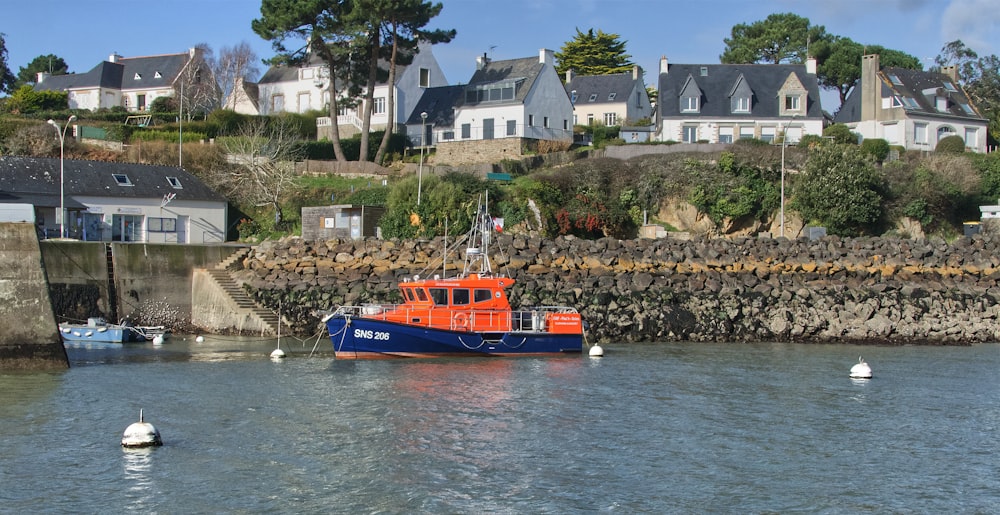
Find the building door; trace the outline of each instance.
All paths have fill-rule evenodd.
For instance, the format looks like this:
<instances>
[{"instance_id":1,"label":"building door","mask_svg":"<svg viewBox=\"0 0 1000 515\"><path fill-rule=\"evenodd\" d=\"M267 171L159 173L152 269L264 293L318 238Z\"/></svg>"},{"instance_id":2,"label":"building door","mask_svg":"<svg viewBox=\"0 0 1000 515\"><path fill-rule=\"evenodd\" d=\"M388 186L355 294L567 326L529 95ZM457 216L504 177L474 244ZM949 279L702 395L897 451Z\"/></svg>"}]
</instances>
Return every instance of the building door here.
<instances>
[{"instance_id":1,"label":"building door","mask_svg":"<svg viewBox=\"0 0 1000 515\"><path fill-rule=\"evenodd\" d=\"M494 139L494 118L483 119L483 140L490 140Z\"/></svg>"},{"instance_id":2,"label":"building door","mask_svg":"<svg viewBox=\"0 0 1000 515\"><path fill-rule=\"evenodd\" d=\"M142 231L143 215L121 215L115 214L112 218L112 241L131 242L135 242L142 241Z\"/></svg>"}]
</instances>

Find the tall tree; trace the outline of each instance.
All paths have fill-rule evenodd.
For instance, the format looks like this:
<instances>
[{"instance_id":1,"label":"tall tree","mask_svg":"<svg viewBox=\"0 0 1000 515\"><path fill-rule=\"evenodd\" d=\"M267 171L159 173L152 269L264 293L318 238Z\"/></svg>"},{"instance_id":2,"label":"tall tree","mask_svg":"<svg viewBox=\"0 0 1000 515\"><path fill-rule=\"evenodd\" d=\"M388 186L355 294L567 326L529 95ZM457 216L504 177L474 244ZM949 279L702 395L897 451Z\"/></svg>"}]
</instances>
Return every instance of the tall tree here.
<instances>
[{"instance_id":1,"label":"tall tree","mask_svg":"<svg viewBox=\"0 0 1000 515\"><path fill-rule=\"evenodd\" d=\"M256 62L258 57L247 42L244 41L231 47L225 46L220 49L219 55L214 64L213 70L215 78L219 86L220 100L219 104L228 109L234 109L235 105L227 104L234 98L232 94L234 88L242 81L253 81L259 72Z\"/></svg>"},{"instance_id":2,"label":"tall tree","mask_svg":"<svg viewBox=\"0 0 1000 515\"><path fill-rule=\"evenodd\" d=\"M856 145L831 144L818 147L810 152L804 171L796 185L792 207L800 212L805 221L814 222L826 227L832 235L853 236L870 233L882 214L885 186L884 176L868 155Z\"/></svg>"},{"instance_id":3,"label":"tall tree","mask_svg":"<svg viewBox=\"0 0 1000 515\"><path fill-rule=\"evenodd\" d=\"M732 28L731 37L724 39L726 47L720 58L722 63L733 64L770 63L774 64L785 63L800 63L806 61L809 46L829 39L824 27L811 25L808 19L792 13L776 13L770 15L764 20L749 24L738 24Z\"/></svg>"},{"instance_id":4,"label":"tall tree","mask_svg":"<svg viewBox=\"0 0 1000 515\"><path fill-rule=\"evenodd\" d=\"M989 120L989 130L994 140L1000 139L1000 59L995 55L980 57L975 51L968 47L959 39L946 44L935 59L938 71L942 67L952 65L957 66L959 81L980 113Z\"/></svg>"},{"instance_id":5,"label":"tall tree","mask_svg":"<svg viewBox=\"0 0 1000 515\"><path fill-rule=\"evenodd\" d=\"M20 68L17 75L18 85L34 85L37 81L37 73L42 72L48 73L51 75L62 75L68 73L68 66L62 58L52 54L42 55L35 58L26 66Z\"/></svg>"},{"instance_id":6,"label":"tall tree","mask_svg":"<svg viewBox=\"0 0 1000 515\"><path fill-rule=\"evenodd\" d=\"M880 65L920 70L922 66L920 59L900 51L885 48L878 45L863 45L845 37L832 36L829 40L815 46L815 56L818 62L817 77L820 84L824 88L837 90L840 98L840 104L843 104L850 89L857 83L861 75L861 64L863 55L878 54Z\"/></svg>"},{"instance_id":7,"label":"tall tree","mask_svg":"<svg viewBox=\"0 0 1000 515\"><path fill-rule=\"evenodd\" d=\"M11 92L15 89L16 78L8 67L8 54L5 41L5 34L0 33L0 93Z\"/></svg>"},{"instance_id":8,"label":"tall tree","mask_svg":"<svg viewBox=\"0 0 1000 515\"><path fill-rule=\"evenodd\" d=\"M339 110L336 84L351 85L350 64L355 61L351 44L359 35L357 29L349 23L348 16L353 3L348 0L262 0L261 17L252 21L252 30L266 40L270 41L277 55L270 64L298 64L308 59L311 53L315 53L328 67L330 79L326 85L330 98L328 114L332 122L332 139L335 155L338 161L346 161L340 140L338 126L336 121ZM300 46L289 48L286 44L296 42Z\"/></svg>"},{"instance_id":9,"label":"tall tree","mask_svg":"<svg viewBox=\"0 0 1000 515\"><path fill-rule=\"evenodd\" d=\"M630 71L633 65L630 55L626 53L626 42L621 40L619 34L605 33L598 29L596 33L592 27L585 34L577 28L575 37L563 45L559 52L555 52L554 56L557 61L556 70L561 76L571 69L578 75L606 75Z\"/></svg>"},{"instance_id":10,"label":"tall tree","mask_svg":"<svg viewBox=\"0 0 1000 515\"><path fill-rule=\"evenodd\" d=\"M383 53L389 65L388 76L389 95L386 108L388 117L386 129L375 156L375 162L381 162L387 149L395 124L395 100L394 96L397 66L411 63L415 54L419 53L419 45L421 41L432 44L447 43L455 37L456 30L428 30L424 28L433 18L439 15L443 7L441 3L433 3L422 0L367 0L361 3L372 4L359 11L378 15L376 22L379 29L380 47L389 51Z\"/></svg>"}]
</instances>

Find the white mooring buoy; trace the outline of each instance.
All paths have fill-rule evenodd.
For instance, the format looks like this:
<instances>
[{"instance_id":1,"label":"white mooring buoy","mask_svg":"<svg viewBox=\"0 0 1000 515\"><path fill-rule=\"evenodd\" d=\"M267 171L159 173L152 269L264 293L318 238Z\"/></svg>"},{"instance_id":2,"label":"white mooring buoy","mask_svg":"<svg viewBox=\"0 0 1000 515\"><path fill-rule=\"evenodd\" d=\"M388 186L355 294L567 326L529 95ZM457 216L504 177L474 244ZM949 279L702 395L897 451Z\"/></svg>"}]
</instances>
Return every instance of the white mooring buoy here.
<instances>
[{"instance_id":1,"label":"white mooring buoy","mask_svg":"<svg viewBox=\"0 0 1000 515\"><path fill-rule=\"evenodd\" d=\"M590 357L603 357L604 353L603 348L598 345L594 345L590 347L589 354Z\"/></svg>"},{"instance_id":2,"label":"white mooring buoy","mask_svg":"<svg viewBox=\"0 0 1000 515\"><path fill-rule=\"evenodd\" d=\"M128 426L124 432L121 442L122 446L128 448L137 448L157 446L162 446L162 440L159 431L151 424L144 421L142 409L140 415L139 421Z\"/></svg>"},{"instance_id":3,"label":"white mooring buoy","mask_svg":"<svg viewBox=\"0 0 1000 515\"><path fill-rule=\"evenodd\" d=\"M850 371L850 377L856 379L869 379L873 377L872 371L870 366L859 355L859 362L852 367Z\"/></svg>"},{"instance_id":4,"label":"white mooring buoy","mask_svg":"<svg viewBox=\"0 0 1000 515\"><path fill-rule=\"evenodd\" d=\"M163 344L165 340L164 336L162 335L156 335L153 339L152 341L153 345L154 345L158 346Z\"/></svg>"},{"instance_id":5,"label":"white mooring buoy","mask_svg":"<svg viewBox=\"0 0 1000 515\"><path fill-rule=\"evenodd\" d=\"M204 337L200 335L196 337L195 340L198 343L203 343L204 341Z\"/></svg>"},{"instance_id":6,"label":"white mooring buoy","mask_svg":"<svg viewBox=\"0 0 1000 515\"><path fill-rule=\"evenodd\" d=\"M274 349L270 354L271 359L281 359L285 357L286 355L284 351L279 348Z\"/></svg>"}]
</instances>

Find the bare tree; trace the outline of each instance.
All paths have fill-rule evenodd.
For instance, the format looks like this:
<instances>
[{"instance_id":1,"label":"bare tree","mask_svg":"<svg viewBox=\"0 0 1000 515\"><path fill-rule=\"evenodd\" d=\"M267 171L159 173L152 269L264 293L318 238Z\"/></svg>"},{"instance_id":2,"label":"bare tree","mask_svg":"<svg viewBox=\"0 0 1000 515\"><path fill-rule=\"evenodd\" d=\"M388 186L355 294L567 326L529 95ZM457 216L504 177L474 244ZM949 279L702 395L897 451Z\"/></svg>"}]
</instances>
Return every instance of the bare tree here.
<instances>
[{"instance_id":1,"label":"bare tree","mask_svg":"<svg viewBox=\"0 0 1000 515\"><path fill-rule=\"evenodd\" d=\"M214 58L212 49L206 43L201 43L195 46L194 54L182 70L175 87L177 91L177 98L183 102L183 112L189 120L196 114L206 114L217 107L219 98L218 86L212 77Z\"/></svg>"},{"instance_id":2,"label":"bare tree","mask_svg":"<svg viewBox=\"0 0 1000 515\"><path fill-rule=\"evenodd\" d=\"M219 145L230 157L231 165L210 174L207 182L227 197L243 203L259 206L269 206L275 210L275 225L282 221L280 201L283 193L293 187L296 177L295 162L303 155L299 137L300 129L292 119L285 117L271 118L256 118L242 124L235 135L219 139Z\"/></svg>"},{"instance_id":3,"label":"bare tree","mask_svg":"<svg viewBox=\"0 0 1000 515\"><path fill-rule=\"evenodd\" d=\"M256 64L258 57L247 42L244 41L232 47L222 47L213 68L216 80L219 86L220 93L219 104L228 109L235 109L235 97L232 92L242 81L252 81L259 73L259 69Z\"/></svg>"}]
</instances>

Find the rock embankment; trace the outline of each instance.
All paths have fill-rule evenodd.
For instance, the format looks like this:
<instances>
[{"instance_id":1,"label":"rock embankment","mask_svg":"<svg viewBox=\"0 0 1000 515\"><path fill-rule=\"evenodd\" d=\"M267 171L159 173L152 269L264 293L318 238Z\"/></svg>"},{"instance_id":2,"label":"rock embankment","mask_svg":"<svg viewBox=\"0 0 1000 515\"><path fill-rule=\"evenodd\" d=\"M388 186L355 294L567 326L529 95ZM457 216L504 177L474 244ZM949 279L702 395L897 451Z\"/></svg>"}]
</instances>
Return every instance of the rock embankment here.
<instances>
[{"instance_id":1,"label":"rock embankment","mask_svg":"<svg viewBox=\"0 0 1000 515\"><path fill-rule=\"evenodd\" d=\"M920 241L876 238L848 239L829 237L814 241L804 239L586 240L563 236L554 240L501 234L500 241L508 254L494 259L494 269L517 280L510 294L515 305L567 305L577 307L589 323L588 339L593 342L673 341L678 340L734 342L770 341L965 344L1000 340L1000 242L980 235L950 243L939 240ZM399 301L395 286L404 277L441 273L442 241L330 240L316 243L290 238L258 245L245 259L236 276L260 303L282 311L303 335L319 330L317 310L328 310L340 304ZM448 256L448 275L454 274L460 256Z\"/></svg>"}]
</instances>

